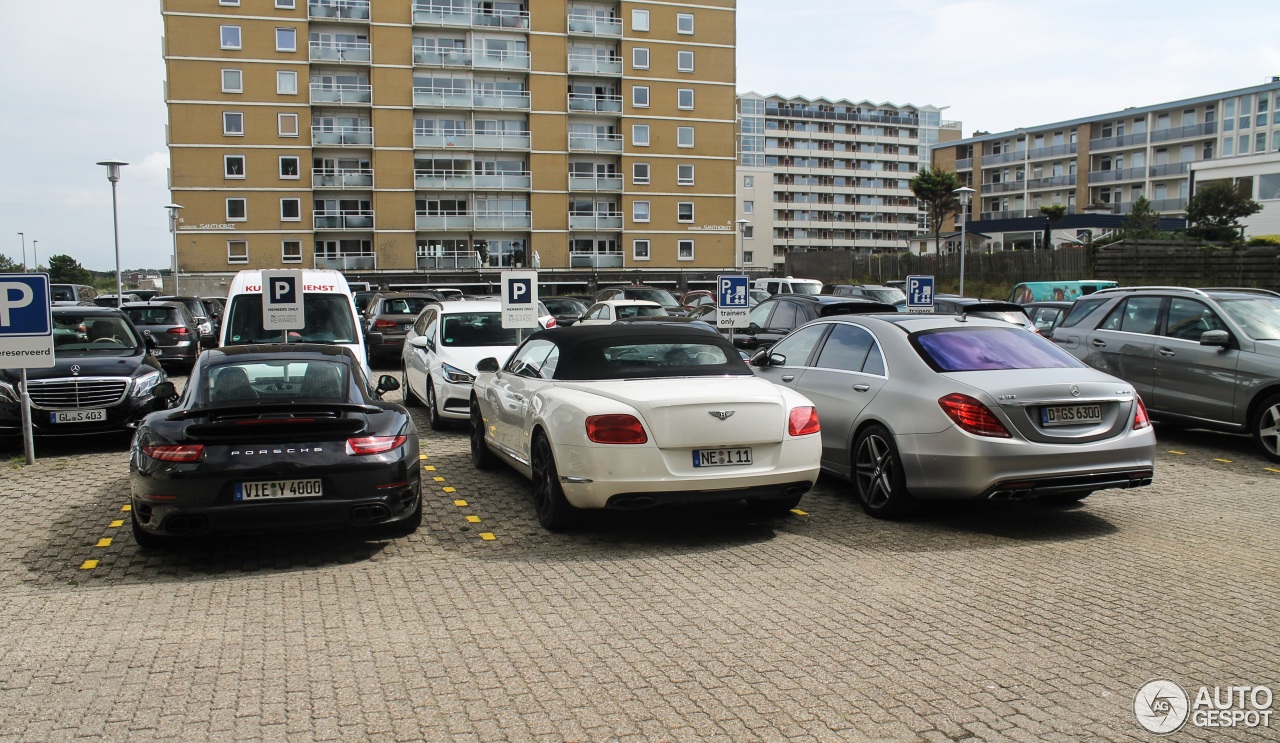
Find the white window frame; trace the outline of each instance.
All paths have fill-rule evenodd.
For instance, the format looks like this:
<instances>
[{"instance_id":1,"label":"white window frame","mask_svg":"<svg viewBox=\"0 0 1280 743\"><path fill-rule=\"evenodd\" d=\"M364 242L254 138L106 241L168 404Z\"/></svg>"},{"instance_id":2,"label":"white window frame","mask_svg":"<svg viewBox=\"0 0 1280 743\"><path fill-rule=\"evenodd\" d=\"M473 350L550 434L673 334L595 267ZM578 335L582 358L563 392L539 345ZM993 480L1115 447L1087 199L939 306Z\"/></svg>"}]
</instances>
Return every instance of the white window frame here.
<instances>
[{"instance_id":1,"label":"white window frame","mask_svg":"<svg viewBox=\"0 0 1280 743\"><path fill-rule=\"evenodd\" d=\"M634 47L632 57L632 69L644 69L646 70L650 68L650 50L646 47ZM639 59L643 55L643 62Z\"/></svg>"},{"instance_id":2,"label":"white window frame","mask_svg":"<svg viewBox=\"0 0 1280 743\"><path fill-rule=\"evenodd\" d=\"M695 223L695 202L677 202L677 222L682 223ZM681 218L681 211L684 207L688 207L688 218Z\"/></svg>"},{"instance_id":3,"label":"white window frame","mask_svg":"<svg viewBox=\"0 0 1280 743\"><path fill-rule=\"evenodd\" d=\"M696 260L696 248L695 241L691 239L682 239L677 241L677 260L686 261L691 261ZM685 256L681 255L683 248L687 245L689 249L689 255Z\"/></svg>"},{"instance_id":4,"label":"white window frame","mask_svg":"<svg viewBox=\"0 0 1280 743\"><path fill-rule=\"evenodd\" d=\"M243 83L243 70L235 68L223 68L221 71L221 89L223 93L232 93L239 94L244 92ZM228 85L228 74L234 74L236 85Z\"/></svg>"},{"instance_id":5,"label":"white window frame","mask_svg":"<svg viewBox=\"0 0 1280 743\"><path fill-rule=\"evenodd\" d=\"M648 10L633 9L631 23L633 32L648 32L650 29L650 19Z\"/></svg>"},{"instance_id":6,"label":"white window frame","mask_svg":"<svg viewBox=\"0 0 1280 743\"><path fill-rule=\"evenodd\" d=\"M646 200L637 200L632 202L632 223L647 223L651 221L651 202Z\"/></svg>"},{"instance_id":7,"label":"white window frame","mask_svg":"<svg viewBox=\"0 0 1280 743\"><path fill-rule=\"evenodd\" d=\"M218 4L222 6L240 6L240 0L218 0Z\"/></svg>"},{"instance_id":8,"label":"white window frame","mask_svg":"<svg viewBox=\"0 0 1280 743\"><path fill-rule=\"evenodd\" d=\"M677 185L682 186L691 186L695 185L695 167L693 163L677 163ZM686 168L688 172L687 178L682 174Z\"/></svg>"},{"instance_id":9,"label":"white window frame","mask_svg":"<svg viewBox=\"0 0 1280 743\"><path fill-rule=\"evenodd\" d=\"M240 25L222 25L220 28L220 48L226 50L238 50L242 49L242 31ZM227 31L233 29L236 37L234 43L228 43L226 36Z\"/></svg>"},{"instance_id":10,"label":"white window frame","mask_svg":"<svg viewBox=\"0 0 1280 743\"><path fill-rule=\"evenodd\" d=\"M744 214L754 214L754 200L744 200L742 210Z\"/></svg>"},{"instance_id":11,"label":"white window frame","mask_svg":"<svg viewBox=\"0 0 1280 743\"><path fill-rule=\"evenodd\" d=\"M227 264L247 264L249 260L248 240L229 240L227 243ZM243 255L233 255L231 247L235 245L239 245L243 246Z\"/></svg>"},{"instance_id":12,"label":"white window frame","mask_svg":"<svg viewBox=\"0 0 1280 743\"><path fill-rule=\"evenodd\" d=\"M676 26L677 34L686 35L690 35L695 34L694 15L690 13L676 13ZM682 27L687 20L688 30L683 30Z\"/></svg>"},{"instance_id":13,"label":"white window frame","mask_svg":"<svg viewBox=\"0 0 1280 743\"><path fill-rule=\"evenodd\" d=\"M693 110L695 106L695 93L694 89L681 88L677 90L677 109L682 110ZM686 106L682 100L687 95L688 103Z\"/></svg>"},{"instance_id":14,"label":"white window frame","mask_svg":"<svg viewBox=\"0 0 1280 743\"><path fill-rule=\"evenodd\" d=\"M650 146L650 135L649 126L645 124L632 124L632 145L646 147Z\"/></svg>"},{"instance_id":15,"label":"white window frame","mask_svg":"<svg viewBox=\"0 0 1280 743\"><path fill-rule=\"evenodd\" d=\"M754 189L754 175L743 175L743 188Z\"/></svg>"},{"instance_id":16,"label":"white window frame","mask_svg":"<svg viewBox=\"0 0 1280 743\"><path fill-rule=\"evenodd\" d=\"M278 52L297 52L297 47L298 29L291 27L276 27L275 32L275 50ZM286 32L292 35L292 47L283 47L281 44L281 32Z\"/></svg>"},{"instance_id":17,"label":"white window frame","mask_svg":"<svg viewBox=\"0 0 1280 743\"><path fill-rule=\"evenodd\" d=\"M633 166L632 181L633 185L650 185L651 172L650 163L646 162L634 162ZM644 175L640 177L639 170L643 167Z\"/></svg>"},{"instance_id":18,"label":"white window frame","mask_svg":"<svg viewBox=\"0 0 1280 743\"><path fill-rule=\"evenodd\" d=\"M681 126L677 128L677 147L684 148L691 148L696 147L695 128L691 126ZM688 134L689 140L688 144L681 143L686 131Z\"/></svg>"},{"instance_id":19,"label":"white window frame","mask_svg":"<svg viewBox=\"0 0 1280 743\"><path fill-rule=\"evenodd\" d=\"M693 72L695 68L694 50L677 50L677 72ZM686 66L683 62L687 54L688 63Z\"/></svg>"},{"instance_id":20,"label":"white window frame","mask_svg":"<svg viewBox=\"0 0 1280 743\"><path fill-rule=\"evenodd\" d=\"M288 197L280 199L280 217L281 221L298 222L302 222L301 211L301 199L294 197ZM287 217L285 211L286 203L291 202L296 203L296 217Z\"/></svg>"},{"instance_id":21,"label":"white window frame","mask_svg":"<svg viewBox=\"0 0 1280 743\"><path fill-rule=\"evenodd\" d=\"M224 155L224 179L246 179L247 162L245 155L233 154L231 155ZM240 161L240 174L230 174L230 162L237 159Z\"/></svg>"},{"instance_id":22,"label":"white window frame","mask_svg":"<svg viewBox=\"0 0 1280 743\"><path fill-rule=\"evenodd\" d=\"M298 95L298 77L296 71L288 70L277 70L276 76L277 80L277 95ZM291 91L281 82L292 79L292 89Z\"/></svg>"},{"instance_id":23,"label":"white window frame","mask_svg":"<svg viewBox=\"0 0 1280 743\"><path fill-rule=\"evenodd\" d=\"M279 156L278 173L280 179L291 180L300 179L301 166L301 157L294 155ZM295 175L285 175L284 161L293 160L296 162Z\"/></svg>"},{"instance_id":24,"label":"white window frame","mask_svg":"<svg viewBox=\"0 0 1280 743\"><path fill-rule=\"evenodd\" d=\"M651 247L651 241L647 239L635 239L633 242L633 251L632 260L637 261L650 261L652 256ZM641 254L641 246L643 246L643 254Z\"/></svg>"},{"instance_id":25,"label":"white window frame","mask_svg":"<svg viewBox=\"0 0 1280 743\"><path fill-rule=\"evenodd\" d=\"M641 86L637 85L632 87L632 106L636 108L649 108L650 104L650 90L648 86Z\"/></svg>"},{"instance_id":26,"label":"white window frame","mask_svg":"<svg viewBox=\"0 0 1280 743\"><path fill-rule=\"evenodd\" d=\"M278 9L296 9L296 0L275 0L274 7Z\"/></svg>"},{"instance_id":27,"label":"white window frame","mask_svg":"<svg viewBox=\"0 0 1280 743\"><path fill-rule=\"evenodd\" d=\"M754 239L754 224L743 224L742 227L742 234L744 240L749 240Z\"/></svg>"},{"instance_id":28,"label":"white window frame","mask_svg":"<svg viewBox=\"0 0 1280 743\"><path fill-rule=\"evenodd\" d=\"M223 111L223 132L224 136L244 136L245 132L244 112ZM239 131L235 131L228 125L232 121L238 121L239 127Z\"/></svg>"},{"instance_id":29,"label":"white window frame","mask_svg":"<svg viewBox=\"0 0 1280 743\"><path fill-rule=\"evenodd\" d=\"M302 244L300 240L283 240L281 246L281 262L285 264L302 263ZM296 245L297 249L296 256L291 256L288 251L289 245Z\"/></svg>"},{"instance_id":30,"label":"white window frame","mask_svg":"<svg viewBox=\"0 0 1280 743\"><path fill-rule=\"evenodd\" d=\"M243 197L229 197L225 199L225 213L227 222L242 222L247 221L247 198ZM232 212L232 206L233 202L240 202L244 216L238 217L231 216Z\"/></svg>"},{"instance_id":31,"label":"white window frame","mask_svg":"<svg viewBox=\"0 0 1280 743\"><path fill-rule=\"evenodd\" d=\"M278 136L283 137L300 137L300 124L297 113L278 113ZM294 132L291 134L285 132L284 126L284 122L291 118L294 123Z\"/></svg>"}]
</instances>

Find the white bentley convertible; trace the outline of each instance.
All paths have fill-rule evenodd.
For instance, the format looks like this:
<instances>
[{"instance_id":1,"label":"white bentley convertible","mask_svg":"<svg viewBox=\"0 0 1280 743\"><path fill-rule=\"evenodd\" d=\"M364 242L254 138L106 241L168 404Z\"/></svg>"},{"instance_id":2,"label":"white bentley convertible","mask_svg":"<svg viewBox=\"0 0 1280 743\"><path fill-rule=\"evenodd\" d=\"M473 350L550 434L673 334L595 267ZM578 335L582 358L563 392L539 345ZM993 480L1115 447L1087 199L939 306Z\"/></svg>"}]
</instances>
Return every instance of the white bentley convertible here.
<instances>
[{"instance_id":1,"label":"white bentley convertible","mask_svg":"<svg viewBox=\"0 0 1280 743\"><path fill-rule=\"evenodd\" d=\"M733 346L715 331L657 323L640 326L572 327L534 333L500 366L494 357L480 361L471 401L471 458L478 469L490 468L500 459L533 481L535 508L540 524L553 531L570 525L578 509L633 509L668 504L744 500L764 514L783 514L796 506L818 477L821 446L817 413L811 402L797 392L754 377Z\"/></svg>"}]
</instances>

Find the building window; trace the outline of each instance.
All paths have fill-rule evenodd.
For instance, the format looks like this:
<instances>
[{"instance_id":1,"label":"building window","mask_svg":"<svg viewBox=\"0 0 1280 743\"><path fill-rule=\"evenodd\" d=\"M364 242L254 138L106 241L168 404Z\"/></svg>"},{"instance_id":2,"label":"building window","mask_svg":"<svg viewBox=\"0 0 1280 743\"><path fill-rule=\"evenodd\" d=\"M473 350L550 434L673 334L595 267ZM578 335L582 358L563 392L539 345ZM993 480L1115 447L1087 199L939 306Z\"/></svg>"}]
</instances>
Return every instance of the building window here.
<instances>
[{"instance_id":1,"label":"building window","mask_svg":"<svg viewBox=\"0 0 1280 743\"><path fill-rule=\"evenodd\" d=\"M632 31L637 32L647 32L650 30L649 21L649 10L632 10Z\"/></svg>"},{"instance_id":2,"label":"building window","mask_svg":"<svg viewBox=\"0 0 1280 743\"><path fill-rule=\"evenodd\" d=\"M296 198L283 198L281 201L281 221L301 221L300 206L300 199Z\"/></svg>"},{"instance_id":3,"label":"building window","mask_svg":"<svg viewBox=\"0 0 1280 743\"><path fill-rule=\"evenodd\" d=\"M282 113L278 115L278 128L279 136L284 137L295 137L299 136L298 114L294 113Z\"/></svg>"},{"instance_id":4,"label":"building window","mask_svg":"<svg viewBox=\"0 0 1280 743\"><path fill-rule=\"evenodd\" d=\"M677 33L686 35L694 33L694 15L686 13L677 13L676 17L677 23Z\"/></svg>"},{"instance_id":5,"label":"building window","mask_svg":"<svg viewBox=\"0 0 1280 743\"><path fill-rule=\"evenodd\" d=\"M648 162L634 162L633 169L632 181L634 185L648 185L650 182L650 166Z\"/></svg>"},{"instance_id":6,"label":"building window","mask_svg":"<svg viewBox=\"0 0 1280 743\"><path fill-rule=\"evenodd\" d=\"M753 239L754 233L754 226L751 224L743 224L742 229L743 239Z\"/></svg>"},{"instance_id":7,"label":"building window","mask_svg":"<svg viewBox=\"0 0 1280 743\"><path fill-rule=\"evenodd\" d=\"M244 124L243 113L237 112L223 112L223 129L224 135L231 136L244 136Z\"/></svg>"},{"instance_id":8,"label":"building window","mask_svg":"<svg viewBox=\"0 0 1280 743\"><path fill-rule=\"evenodd\" d=\"M297 32L295 28L276 28L276 51L285 52L296 52L297 48L296 42Z\"/></svg>"},{"instance_id":9,"label":"building window","mask_svg":"<svg viewBox=\"0 0 1280 743\"><path fill-rule=\"evenodd\" d=\"M632 221L639 223L643 222L646 223L650 221L650 201L633 201L633 212Z\"/></svg>"},{"instance_id":10,"label":"building window","mask_svg":"<svg viewBox=\"0 0 1280 743\"><path fill-rule=\"evenodd\" d=\"M677 245L677 256L678 260L686 260L690 261L695 259L695 246L693 240L678 240Z\"/></svg>"},{"instance_id":11,"label":"building window","mask_svg":"<svg viewBox=\"0 0 1280 743\"><path fill-rule=\"evenodd\" d=\"M1256 153L1261 153L1266 151L1266 142L1267 136L1265 132L1256 134L1255 140L1254 151Z\"/></svg>"},{"instance_id":12,"label":"building window","mask_svg":"<svg viewBox=\"0 0 1280 743\"><path fill-rule=\"evenodd\" d=\"M753 264L753 251L748 251L744 250L742 256L743 254L743 262L746 264Z\"/></svg>"},{"instance_id":13,"label":"building window","mask_svg":"<svg viewBox=\"0 0 1280 743\"><path fill-rule=\"evenodd\" d=\"M219 5L226 6L240 6L240 0L219 0Z\"/></svg>"},{"instance_id":14,"label":"building window","mask_svg":"<svg viewBox=\"0 0 1280 743\"><path fill-rule=\"evenodd\" d=\"M649 88L646 86L633 86L632 91L632 106L639 108L645 108L649 107Z\"/></svg>"},{"instance_id":15,"label":"building window","mask_svg":"<svg viewBox=\"0 0 1280 743\"><path fill-rule=\"evenodd\" d=\"M649 49L642 47L634 47L633 52L632 67L635 69L649 69Z\"/></svg>"},{"instance_id":16,"label":"building window","mask_svg":"<svg viewBox=\"0 0 1280 743\"><path fill-rule=\"evenodd\" d=\"M632 125L632 140L633 146L649 146L650 142L649 131L649 125Z\"/></svg>"},{"instance_id":17,"label":"building window","mask_svg":"<svg viewBox=\"0 0 1280 743\"><path fill-rule=\"evenodd\" d=\"M300 166L299 157L295 156L281 156L279 159L279 173L281 179L300 179Z\"/></svg>"},{"instance_id":18,"label":"building window","mask_svg":"<svg viewBox=\"0 0 1280 743\"><path fill-rule=\"evenodd\" d=\"M745 175L743 178L743 187L749 189L754 189L754 176L750 175Z\"/></svg>"},{"instance_id":19,"label":"building window","mask_svg":"<svg viewBox=\"0 0 1280 743\"><path fill-rule=\"evenodd\" d=\"M282 263L302 263L302 257L301 242L294 240L287 240L282 242L282 252L281 257Z\"/></svg>"},{"instance_id":20,"label":"building window","mask_svg":"<svg viewBox=\"0 0 1280 743\"><path fill-rule=\"evenodd\" d=\"M238 69L222 69L222 92L227 93L243 93L243 78L242 71Z\"/></svg>"},{"instance_id":21,"label":"building window","mask_svg":"<svg viewBox=\"0 0 1280 743\"><path fill-rule=\"evenodd\" d=\"M682 126L677 128L677 146L680 147L690 148L695 146L694 127L686 127Z\"/></svg>"},{"instance_id":22,"label":"building window","mask_svg":"<svg viewBox=\"0 0 1280 743\"><path fill-rule=\"evenodd\" d=\"M220 45L222 49L235 50L241 49L241 26L229 25L220 26Z\"/></svg>"},{"instance_id":23,"label":"building window","mask_svg":"<svg viewBox=\"0 0 1280 743\"><path fill-rule=\"evenodd\" d=\"M280 9L294 9L296 6L296 0L275 0L275 8Z\"/></svg>"},{"instance_id":24,"label":"building window","mask_svg":"<svg viewBox=\"0 0 1280 743\"><path fill-rule=\"evenodd\" d=\"M633 260L650 260L650 240L633 240Z\"/></svg>"},{"instance_id":25,"label":"building window","mask_svg":"<svg viewBox=\"0 0 1280 743\"><path fill-rule=\"evenodd\" d=\"M249 257L247 243L246 241L235 240L227 242L227 262L230 264L241 264L248 263Z\"/></svg>"},{"instance_id":26,"label":"building window","mask_svg":"<svg viewBox=\"0 0 1280 743\"><path fill-rule=\"evenodd\" d=\"M1238 139L1238 154L1243 155L1248 154L1250 137L1247 135L1241 135Z\"/></svg>"},{"instance_id":27,"label":"building window","mask_svg":"<svg viewBox=\"0 0 1280 743\"><path fill-rule=\"evenodd\" d=\"M277 93L283 95L296 95L298 92L297 73L293 71L283 71L277 71Z\"/></svg>"},{"instance_id":28,"label":"building window","mask_svg":"<svg viewBox=\"0 0 1280 743\"><path fill-rule=\"evenodd\" d=\"M694 177L695 169L693 164L678 164L677 169L677 183L681 186L690 186L694 185Z\"/></svg>"},{"instance_id":29,"label":"building window","mask_svg":"<svg viewBox=\"0 0 1280 743\"><path fill-rule=\"evenodd\" d=\"M677 69L681 72L694 72L694 52L690 50L677 51Z\"/></svg>"},{"instance_id":30,"label":"building window","mask_svg":"<svg viewBox=\"0 0 1280 743\"><path fill-rule=\"evenodd\" d=\"M690 110L694 109L694 89L678 89L677 94L677 108L683 110Z\"/></svg>"},{"instance_id":31,"label":"building window","mask_svg":"<svg viewBox=\"0 0 1280 743\"><path fill-rule=\"evenodd\" d=\"M224 177L231 179L241 179L245 178L245 156L241 155L226 155L224 158Z\"/></svg>"},{"instance_id":32,"label":"building window","mask_svg":"<svg viewBox=\"0 0 1280 743\"><path fill-rule=\"evenodd\" d=\"M694 202L678 202L677 207L677 221L683 223L692 223L694 220Z\"/></svg>"},{"instance_id":33,"label":"building window","mask_svg":"<svg viewBox=\"0 0 1280 743\"><path fill-rule=\"evenodd\" d=\"M754 202L750 200L747 200L743 202L742 210L744 214L752 214L754 210Z\"/></svg>"},{"instance_id":34,"label":"building window","mask_svg":"<svg viewBox=\"0 0 1280 743\"><path fill-rule=\"evenodd\" d=\"M247 221L247 212L246 199L242 197L226 198L226 217L227 221Z\"/></svg>"}]
</instances>

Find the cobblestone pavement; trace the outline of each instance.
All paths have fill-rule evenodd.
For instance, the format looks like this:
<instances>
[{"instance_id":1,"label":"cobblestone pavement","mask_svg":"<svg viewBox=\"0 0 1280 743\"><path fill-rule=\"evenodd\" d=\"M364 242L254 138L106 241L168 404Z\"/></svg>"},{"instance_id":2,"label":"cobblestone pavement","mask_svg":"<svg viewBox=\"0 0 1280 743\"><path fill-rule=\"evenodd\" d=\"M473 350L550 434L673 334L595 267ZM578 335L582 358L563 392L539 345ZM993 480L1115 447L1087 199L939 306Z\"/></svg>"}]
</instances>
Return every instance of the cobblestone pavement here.
<instances>
[{"instance_id":1,"label":"cobblestone pavement","mask_svg":"<svg viewBox=\"0 0 1280 743\"><path fill-rule=\"evenodd\" d=\"M572 534L551 535L536 526L525 481L507 470L478 474L470 466L464 429L432 434L418 412L427 458L427 513L422 528L410 538L381 542L334 534L218 539L171 552L141 555L128 533L126 440L40 443L38 464L25 468L13 448L0 461L0 500L5 518L0 564L0 741L69 740L78 736L122 740L646 741L655 740L1150 740L1132 714L1134 694L1148 679L1168 677L1184 687L1263 683L1279 690L1280 474L1241 437L1161 429L1156 485L1141 490L1099 492L1076 507L948 505L901 524L866 518L840 482L824 478L796 514L763 522L734 507L597 515ZM1277 739L1280 720L1268 730L1182 728L1173 740Z\"/></svg>"}]
</instances>

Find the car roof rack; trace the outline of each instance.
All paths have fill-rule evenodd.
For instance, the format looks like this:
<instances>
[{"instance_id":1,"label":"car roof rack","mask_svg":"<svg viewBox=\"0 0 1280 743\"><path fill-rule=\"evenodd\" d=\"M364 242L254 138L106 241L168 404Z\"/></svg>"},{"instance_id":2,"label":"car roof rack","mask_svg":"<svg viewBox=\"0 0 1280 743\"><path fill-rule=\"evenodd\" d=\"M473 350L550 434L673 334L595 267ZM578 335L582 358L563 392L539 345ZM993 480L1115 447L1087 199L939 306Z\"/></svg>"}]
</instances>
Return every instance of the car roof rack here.
<instances>
[{"instance_id":1,"label":"car roof rack","mask_svg":"<svg viewBox=\"0 0 1280 743\"><path fill-rule=\"evenodd\" d=\"M1183 291L1207 297L1208 296L1203 290L1196 288L1177 286L1150 285L1146 286L1110 287L1097 290L1090 295L1083 296L1090 296L1103 293L1120 293L1147 290L1170 291Z\"/></svg>"},{"instance_id":2,"label":"car roof rack","mask_svg":"<svg viewBox=\"0 0 1280 743\"><path fill-rule=\"evenodd\" d=\"M1280 296L1280 292L1275 291L1262 288L1252 287L1206 287L1203 291L1223 291L1247 293L1261 294L1271 296Z\"/></svg>"}]
</instances>

